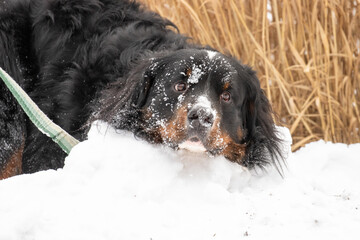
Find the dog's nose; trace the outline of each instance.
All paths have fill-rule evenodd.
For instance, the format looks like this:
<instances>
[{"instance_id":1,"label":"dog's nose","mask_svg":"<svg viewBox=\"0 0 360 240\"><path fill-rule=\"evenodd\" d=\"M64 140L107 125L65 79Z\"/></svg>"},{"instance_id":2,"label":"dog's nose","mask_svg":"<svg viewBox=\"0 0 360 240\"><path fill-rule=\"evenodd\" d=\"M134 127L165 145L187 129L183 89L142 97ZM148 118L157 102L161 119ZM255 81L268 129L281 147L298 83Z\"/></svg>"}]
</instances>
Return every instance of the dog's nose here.
<instances>
[{"instance_id":1,"label":"dog's nose","mask_svg":"<svg viewBox=\"0 0 360 240\"><path fill-rule=\"evenodd\" d=\"M211 109L205 107L199 106L191 109L188 114L188 119L190 126L195 127L203 127L210 128L213 124L214 120L214 116L211 110Z\"/></svg>"}]
</instances>

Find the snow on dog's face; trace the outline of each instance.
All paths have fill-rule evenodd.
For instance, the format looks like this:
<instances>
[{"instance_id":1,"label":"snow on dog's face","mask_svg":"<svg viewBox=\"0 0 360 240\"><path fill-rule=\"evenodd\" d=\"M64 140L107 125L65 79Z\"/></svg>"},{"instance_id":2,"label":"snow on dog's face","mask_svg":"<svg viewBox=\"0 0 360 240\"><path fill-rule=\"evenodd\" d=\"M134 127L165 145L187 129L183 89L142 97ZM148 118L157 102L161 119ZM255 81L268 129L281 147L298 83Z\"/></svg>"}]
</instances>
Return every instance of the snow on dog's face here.
<instances>
[{"instance_id":1,"label":"snow on dog's face","mask_svg":"<svg viewBox=\"0 0 360 240\"><path fill-rule=\"evenodd\" d=\"M126 84L133 86L120 93L115 93L114 99L120 102L128 101L128 104L115 104L117 114L111 114L114 127L132 130L136 135L146 139L150 142L166 144L176 149L186 149L192 151L202 151L214 155L223 155L228 159L248 167L261 166L271 162L276 162L279 154L278 143L271 114L271 108L262 90L254 72L247 66L230 57L217 52L201 49L193 50L180 50L152 57L145 63L141 64L131 73L127 77Z\"/></svg>"},{"instance_id":2,"label":"snow on dog's face","mask_svg":"<svg viewBox=\"0 0 360 240\"><path fill-rule=\"evenodd\" d=\"M234 161L241 163L245 153L245 134L244 124L241 117L241 107L244 103L245 89L241 85L239 73L246 71L240 64L235 64L228 58L219 53L204 50L194 51L181 50L174 54L154 60L146 77L152 78L152 83L145 103L143 107L147 121L149 130L159 132L161 141L175 148L186 149L192 151L202 151L214 154L222 154Z\"/></svg>"}]
</instances>

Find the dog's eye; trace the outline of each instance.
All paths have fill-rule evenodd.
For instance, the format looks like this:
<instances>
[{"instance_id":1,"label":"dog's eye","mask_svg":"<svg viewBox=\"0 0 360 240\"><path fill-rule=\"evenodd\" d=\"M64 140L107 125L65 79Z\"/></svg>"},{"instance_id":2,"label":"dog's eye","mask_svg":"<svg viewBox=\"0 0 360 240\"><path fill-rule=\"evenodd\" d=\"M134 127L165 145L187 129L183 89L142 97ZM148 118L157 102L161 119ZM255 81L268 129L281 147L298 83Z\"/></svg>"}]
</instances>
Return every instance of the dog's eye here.
<instances>
[{"instance_id":1,"label":"dog's eye","mask_svg":"<svg viewBox=\"0 0 360 240\"><path fill-rule=\"evenodd\" d=\"M176 91L181 92L185 91L187 88L187 84L185 83L179 82L181 83L177 83L174 88L175 88Z\"/></svg>"},{"instance_id":2,"label":"dog's eye","mask_svg":"<svg viewBox=\"0 0 360 240\"><path fill-rule=\"evenodd\" d=\"M226 91L222 93L220 97L221 100L225 102L229 102L231 99L231 94L228 92Z\"/></svg>"}]
</instances>

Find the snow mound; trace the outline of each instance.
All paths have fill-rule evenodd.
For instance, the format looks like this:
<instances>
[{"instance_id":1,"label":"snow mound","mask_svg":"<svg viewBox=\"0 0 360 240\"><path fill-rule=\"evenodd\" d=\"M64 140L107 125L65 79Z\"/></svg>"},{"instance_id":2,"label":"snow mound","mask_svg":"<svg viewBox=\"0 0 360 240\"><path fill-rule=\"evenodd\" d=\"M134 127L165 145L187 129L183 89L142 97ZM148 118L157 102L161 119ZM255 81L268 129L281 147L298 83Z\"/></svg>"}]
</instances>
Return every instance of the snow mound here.
<instances>
[{"instance_id":1,"label":"snow mound","mask_svg":"<svg viewBox=\"0 0 360 240\"><path fill-rule=\"evenodd\" d=\"M0 240L62 240L151 239L155 240L170 239L257 239L360 239L360 173L360 145L327 144L322 141L310 144L293 155L290 151L291 139L287 129L279 128L285 141L284 150L287 154L288 169L282 179L275 169L269 169L268 173L251 172L221 157L211 158L201 154L191 154L185 151L174 151L163 146L155 146L134 138L131 133L117 132L103 124L94 125L89 133L89 139L76 146L66 160L65 167L57 171L51 170L29 175L17 176L0 182Z\"/></svg>"}]
</instances>

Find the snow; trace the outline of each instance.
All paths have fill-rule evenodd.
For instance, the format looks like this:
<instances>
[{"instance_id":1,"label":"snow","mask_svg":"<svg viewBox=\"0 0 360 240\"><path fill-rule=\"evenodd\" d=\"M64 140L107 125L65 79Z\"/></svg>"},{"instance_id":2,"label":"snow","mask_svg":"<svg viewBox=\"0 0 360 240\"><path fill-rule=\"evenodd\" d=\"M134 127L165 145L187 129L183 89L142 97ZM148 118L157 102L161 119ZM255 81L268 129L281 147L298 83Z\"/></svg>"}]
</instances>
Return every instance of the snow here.
<instances>
[{"instance_id":1,"label":"snow","mask_svg":"<svg viewBox=\"0 0 360 240\"><path fill-rule=\"evenodd\" d=\"M148 240L173 239L189 240L210 239L293 239L360 239L360 144L347 145L326 143L322 141L312 143L294 153L288 152L288 168L283 179L274 169L269 169L267 173L249 171L220 157L210 158L205 155L171 150L164 146L155 146L134 138L130 133L116 132L103 124L99 123L91 128L88 140L77 145L66 159L65 168L56 171L52 170L13 177L0 182L0 240L71 240L144 239ZM281 129L285 140L284 151L289 151L289 135L287 129Z\"/></svg>"},{"instance_id":2,"label":"snow","mask_svg":"<svg viewBox=\"0 0 360 240\"><path fill-rule=\"evenodd\" d=\"M217 54L217 52L209 50L206 51L210 60L212 60Z\"/></svg>"},{"instance_id":3,"label":"snow","mask_svg":"<svg viewBox=\"0 0 360 240\"><path fill-rule=\"evenodd\" d=\"M192 84L196 84L198 83L200 78L204 73L201 69L201 68L194 64L192 67L192 71L190 77L188 79L188 83Z\"/></svg>"}]
</instances>

